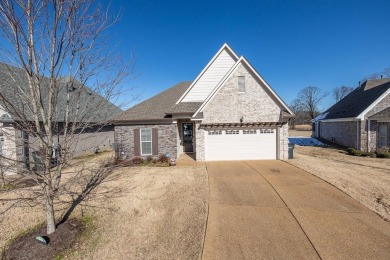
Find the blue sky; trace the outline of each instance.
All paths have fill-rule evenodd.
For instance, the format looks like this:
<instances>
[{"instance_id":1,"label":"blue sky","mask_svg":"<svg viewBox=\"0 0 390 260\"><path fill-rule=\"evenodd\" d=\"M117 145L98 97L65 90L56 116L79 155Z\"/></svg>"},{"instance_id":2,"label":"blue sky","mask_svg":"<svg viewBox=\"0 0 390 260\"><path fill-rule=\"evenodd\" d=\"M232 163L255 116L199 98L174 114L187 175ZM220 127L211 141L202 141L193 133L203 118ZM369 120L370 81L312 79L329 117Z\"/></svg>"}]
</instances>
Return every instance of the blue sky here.
<instances>
[{"instance_id":1,"label":"blue sky","mask_svg":"<svg viewBox=\"0 0 390 260\"><path fill-rule=\"evenodd\" d=\"M113 1L112 8L113 13L122 8L123 14L121 20L112 30L113 41L118 40L121 52L128 56L132 49L137 57L137 71L141 74L132 84L138 87L142 100L148 98L181 81L193 80L218 50L226 42L240 55L244 55L288 105L295 97L298 91L307 86L317 86L330 92L334 87L344 85L356 87L360 79L390 66L390 21L389 17L390 1L386 0L370 1L306 1L302 0L290 1L200 1ZM332 104L333 100L330 96L324 103L324 108Z\"/></svg>"}]
</instances>

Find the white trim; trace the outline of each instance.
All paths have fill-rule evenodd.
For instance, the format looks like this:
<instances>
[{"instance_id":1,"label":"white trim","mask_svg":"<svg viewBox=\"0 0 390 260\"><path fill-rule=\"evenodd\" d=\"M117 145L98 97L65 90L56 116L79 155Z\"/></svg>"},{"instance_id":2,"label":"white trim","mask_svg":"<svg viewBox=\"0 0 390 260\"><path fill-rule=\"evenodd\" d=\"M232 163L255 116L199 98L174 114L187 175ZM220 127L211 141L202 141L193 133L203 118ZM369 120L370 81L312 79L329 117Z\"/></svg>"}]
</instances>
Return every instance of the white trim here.
<instances>
[{"instance_id":1,"label":"white trim","mask_svg":"<svg viewBox=\"0 0 390 260\"><path fill-rule=\"evenodd\" d=\"M290 114L294 115L294 114L283 101L273 90L268 84L258 73L242 55L240 58L235 64L222 79L219 83L209 95L205 100L198 110L194 113L193 117L194 117L200 112L202 112L205 107L213 98L217 92L221 89L225 82L226 82L239 66L242 63L248 67L250 71L251 72L261 81L270 92L277 100Z\"/></svg>"},{"instance_id":2,"label":"white trim","mask_svg":"<svg viewBox=\"0 0 390 260\"><path fill-rule=\"evenodd\" d=\"M200 73L190 86L185 92L179 99L176 103L177 104L181 102L184 98L190 91L198 81L201 77L208 69L211 65L216 59L223 50L227 49L229 53L233 55L233 57L237 60L239 59L238 55L229 47L227 43L224 43L222 47L220 49L209 62Z\"/></svg>"},{"instance_id":3,"label":"white trim","mask_svg":"<svg viewBox=\"0 0 390 260\"><path fill-rule=\"evenodd\" d=\"M143 156L153 155L153 129L151 128L140 128L140 155ZM151 153L149 154L143 154L142 143L145 142L150 142L151 146ZM150 134L151 140L149 141L142 141L142 130L150 130Z\"/></svg>"},{"instance_id":4,"label":"white trim","mask_svg":"<svg viewBox=\"0 0 390 260\"><path fill-rule=\"evenodd\" d=\"M376 100L367 108L359 115L356 117L362 120L363 119L364 119L365 114L368 112L374 107L381 101L389 94L390 94L390 88Z\"/></svg>"}]
</instances>

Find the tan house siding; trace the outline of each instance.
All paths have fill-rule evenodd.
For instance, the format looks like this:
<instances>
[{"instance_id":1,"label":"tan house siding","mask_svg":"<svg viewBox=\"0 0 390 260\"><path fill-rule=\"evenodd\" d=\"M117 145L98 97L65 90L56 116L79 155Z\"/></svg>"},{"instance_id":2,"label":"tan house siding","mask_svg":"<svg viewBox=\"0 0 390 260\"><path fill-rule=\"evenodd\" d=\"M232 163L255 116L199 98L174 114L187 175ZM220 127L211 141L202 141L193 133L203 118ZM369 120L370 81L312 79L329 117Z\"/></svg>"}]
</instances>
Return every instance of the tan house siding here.
<instances>
[{"instance_id":1,"label":"tan house siding","mask_svg":"<svg viewBox=\"0 0 390 260\"><path fill-rule=\"evenodd\" d=\"M147 128L158 128L158 154L165 154L169 153L172 159L177 159L177 124L155 124L153 125L119 125L115 126L115 142L116 150L122 158L131 158L135 156L134 149L134 129Z\"/></svg>"},{"instance_id":2,"label":"tan house siding","mask_svg":"<svg viewBox=\"0 0 390 260\"><path fill-rule=\"evenodd\" d=\"M280 108L265 90L265 89L243 65L240 65L230 78L225 83L214 97L205 107L203 111L204 117L202 123L236 123L240 122L240 118L243 117L243 122L279 122L281 109ZM239 93L238 91L238 76L245 76L245 93Z\"/></svg>"}]
</instances>

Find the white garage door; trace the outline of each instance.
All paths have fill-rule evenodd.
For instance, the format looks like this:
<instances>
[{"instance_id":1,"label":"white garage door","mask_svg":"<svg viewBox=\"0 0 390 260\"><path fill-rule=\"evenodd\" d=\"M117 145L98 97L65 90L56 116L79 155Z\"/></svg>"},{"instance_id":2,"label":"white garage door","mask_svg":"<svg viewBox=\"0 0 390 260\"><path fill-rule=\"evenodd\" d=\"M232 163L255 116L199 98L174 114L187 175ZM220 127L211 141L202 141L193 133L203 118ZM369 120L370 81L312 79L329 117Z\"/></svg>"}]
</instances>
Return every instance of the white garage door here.
<instances>
[{"instance_id":1,"label":"white garage door","mask_svg":"<svg viewBox=\"0 0 390 260\"><path fill-rule=\"evenodd\" d=\"M207 161L230 160L245 160L268 159L276 159L276 129L255 129L251 130L215 130L205 131L205 157Z\"/></svg>"}]
</instances>

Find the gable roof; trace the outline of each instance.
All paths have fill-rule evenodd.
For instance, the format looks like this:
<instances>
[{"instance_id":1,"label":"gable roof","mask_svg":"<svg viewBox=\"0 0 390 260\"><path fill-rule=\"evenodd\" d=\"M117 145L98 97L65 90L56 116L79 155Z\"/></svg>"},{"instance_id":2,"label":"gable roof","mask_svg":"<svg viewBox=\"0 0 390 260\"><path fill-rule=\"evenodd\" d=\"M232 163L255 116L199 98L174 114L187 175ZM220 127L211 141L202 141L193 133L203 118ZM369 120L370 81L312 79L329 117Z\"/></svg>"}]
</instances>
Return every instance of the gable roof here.
<instances>
[{"instance_id":1,"label":"gable roof","mask_svg":"<svg viewBox=\"0 0 390 260\"><path fill-rule=\"evenodd\" d=\"M202 102L206 99L209 94L226 74L239 58L235 52L225 43L209 62L203 69L192 83L185 93L177 100L176 104L179 104L181 102Z\"/></svg>"},{"instance_id":2,"label":"gable roof","mask_svg":"<svg viewBox=\"0 0 390 260\"><path fill-rule=\"evenodd\" d=\"M182 82L138 104L118 115L113 120L118 122L123 121L142 121L165 120L170 120L171 116L168 114L183 113L194 113L201 104L201 102L197 102L181 103L177 105L175 103L186 90L188 89L192 82Z\"/></svg>"},{"instance_id":3,"label":"gable roof","mask_svg":"<svg viewBox=\"0 0 390 260\"><path fill-rule=\"evenodd\" d=\"M341 119L352 118L363 118L366 112L367 112L378 102L390 93L390 78L386 78L387 79L368 80L345 97L315 118L315 120Z\"/></svg>"},{"instance_id":4,"label":"gable roof","mask_svg":"<svg viewBox=\"0 0 390 260\"><path fill-rule=\"evenodd\" d=\"M69 92L74 92L81 101L78 109L79 113L78 122L97 122L106 121L122 111L121 109L91 89L73 79L72 90L68 89L69 78L63 78L57 82L59 89L53 120L57 122L63 122L65 117L66 97ZM0 106L10 114L13 120L21 120L21 116L25 119L33 121L34 119L31 106L23 93L28 91L28 79L25 70L0 62ZM44 86L49 84L49 78L41 76L42 92L44 106L48 103L47 98L48 89ZM71 107L71 113L76 111L76 107Z\"/></svg>"},{"instance_id":5,"label":"gable roof","mask_svg":"<svg viewBox=\"0 0 390 260\"><path fill-rule=\"evenodd\" d=\"M251 65L243 56L241 56L234 65L222 79L219 83L209 95L203 103L199 108L194 115L194 117L196 117L198 113L202 112L205 107L220 90L225 83L233 74L238 68L241 64L247 67L250 73L251 71L255 77L255 78L262 82L268 92L279 104L282 109L286 112L291 115L295 115L294 114L284 102L269 85Z\"/></svg>"}]
</instances>

